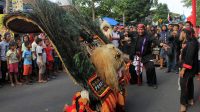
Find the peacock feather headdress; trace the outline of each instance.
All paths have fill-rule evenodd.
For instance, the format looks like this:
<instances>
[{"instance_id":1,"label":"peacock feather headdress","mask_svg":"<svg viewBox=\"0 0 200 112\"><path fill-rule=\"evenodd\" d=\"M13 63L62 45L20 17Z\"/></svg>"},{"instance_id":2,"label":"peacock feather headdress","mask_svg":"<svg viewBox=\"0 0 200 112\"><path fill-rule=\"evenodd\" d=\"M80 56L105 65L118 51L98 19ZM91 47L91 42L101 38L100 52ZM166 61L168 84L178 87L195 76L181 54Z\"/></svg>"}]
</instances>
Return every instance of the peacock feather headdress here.
<instances>
[{"instance_id":1,"label":"peacock feather headdress","mask_svg":"<svg viewBox=\"0 0 200 112\"><path fill-rule=\"evenodd\" d=\"M45 0L29 0L33 2L32 7L32 11L27 13L19 12L11 14L5 17L4 21L4 25L8 28L15 32L22 33L36 33L45 32L48 36L51 41L58 52L61 59L65 67L68 72L76 81L79 85L88 90L95 99L98 99L97 95L93 91L94 87L93 89L89 81L96 71L94 66L91 61L86 47L81 44L80 38L82 38L83 43L92 46L96 46L100 45L94 40L95 35L101 42L101 44L106 44L110 42L103 34L100 29L99 25L95 22L93 22L91 18L86 17L77 11L73 6L69 6L64 8L60 7L56 4ZM104 89L108 88L107 86L103 86ZM97 82L100 80L99 78Z\"/></svg>"}]
</instances>

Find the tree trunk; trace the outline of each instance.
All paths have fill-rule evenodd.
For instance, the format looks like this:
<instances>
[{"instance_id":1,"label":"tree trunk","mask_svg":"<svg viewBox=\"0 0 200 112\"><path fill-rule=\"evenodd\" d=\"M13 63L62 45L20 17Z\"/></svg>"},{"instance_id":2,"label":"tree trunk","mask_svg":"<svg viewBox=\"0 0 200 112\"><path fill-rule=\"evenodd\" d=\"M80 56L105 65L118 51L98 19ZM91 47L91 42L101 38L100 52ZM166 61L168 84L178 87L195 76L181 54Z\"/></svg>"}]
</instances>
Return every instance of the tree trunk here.
<instances>
[{"instance_id":1,"label":"tree trunk","mask_svg":"<svg viewBox=\"0 0 200 112\"><path fill-rule=\"evenodd\" d=\"M125 26L125 12L123 12L123 26Z\"/></svg>"},{"instance_id":2,"label":"tree trunk","mask_svg":"<svg viewBox=\"0 0 200 112\"><path fill-rule=\"evenodd\" d=\"M92 17L94 22L95 20L95 7L94 0L91 1L92 5L92 8L91 6L92 12Z\"/></svg>"},{"instance_id":3,"label":"tree trunk","mask_svg":"<svg viewBox=\"0 0 200 112\"><path fill-rule=\"evenodd\" d=\"M10 0L6 0L6 6L5 13L9 13L10 9Z\"/></svg>"}]
</instances>

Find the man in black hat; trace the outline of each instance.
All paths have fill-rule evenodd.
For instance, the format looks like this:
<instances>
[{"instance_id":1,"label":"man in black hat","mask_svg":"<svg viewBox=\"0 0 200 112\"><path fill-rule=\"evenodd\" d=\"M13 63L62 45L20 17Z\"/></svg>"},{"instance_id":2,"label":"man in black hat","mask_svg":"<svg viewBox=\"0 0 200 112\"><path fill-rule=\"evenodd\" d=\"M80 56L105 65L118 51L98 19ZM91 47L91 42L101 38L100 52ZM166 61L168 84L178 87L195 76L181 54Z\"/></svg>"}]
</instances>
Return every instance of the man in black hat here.
<instances>
[{"instance_id":1,"label":"man in black hat","mask_svg":"<svg viewBox=\"0 0 200 112\"><path fill-rule=\"evenodd\" d=\"M151 37L145 30L145 25L143 24L139 24L137 28L137 34L131 41L131 52L130 59L133 60L136 55L140 57L145 69L146 69L147 81L147 82L149 86L153 86L156 90L157 86L157 81L155 68L154 63L153 61L154 57L152 54L152 46L153 42L154 44L163 46L165 44L161 43L161 45L156 39Z\"/></svg>"}]
</instances>

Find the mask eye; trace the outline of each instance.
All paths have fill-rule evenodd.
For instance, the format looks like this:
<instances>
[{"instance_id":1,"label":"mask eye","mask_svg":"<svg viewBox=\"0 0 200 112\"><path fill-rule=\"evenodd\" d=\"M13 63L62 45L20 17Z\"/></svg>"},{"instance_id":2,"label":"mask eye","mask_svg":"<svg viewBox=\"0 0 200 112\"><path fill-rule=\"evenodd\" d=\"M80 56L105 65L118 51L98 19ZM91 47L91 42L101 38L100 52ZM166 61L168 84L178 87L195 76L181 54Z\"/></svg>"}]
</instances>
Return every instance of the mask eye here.
<instances>
[{"instance_id":1,"label":"mask eye","mask_svg":"<svg viewBox=\"0 0 200 112\"><path fill-rule=\"evenodd\" d=\"M121 54L119 52L115 55L115 59L119 59L121 56Z\"/></svg>"}]
</instances>

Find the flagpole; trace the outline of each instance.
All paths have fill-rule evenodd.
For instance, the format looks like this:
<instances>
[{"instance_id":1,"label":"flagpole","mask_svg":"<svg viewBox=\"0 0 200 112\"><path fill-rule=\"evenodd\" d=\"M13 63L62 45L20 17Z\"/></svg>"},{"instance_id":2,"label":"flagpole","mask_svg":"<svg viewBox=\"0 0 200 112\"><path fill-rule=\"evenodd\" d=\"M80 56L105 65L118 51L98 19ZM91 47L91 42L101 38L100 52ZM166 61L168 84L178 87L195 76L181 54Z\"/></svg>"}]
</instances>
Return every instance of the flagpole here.
<instances>
[{"instance_id":1,"label":"flagpole","mask_svg":"<svg viewBox=\"0 0 200 112\"><path fill-rule=\"evenodd\" d=\"M196 26L196 0L192 0L192 22L194 26L195 28Z\"/></svg>"}]
</instances>

